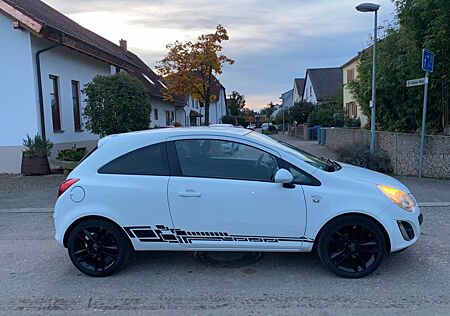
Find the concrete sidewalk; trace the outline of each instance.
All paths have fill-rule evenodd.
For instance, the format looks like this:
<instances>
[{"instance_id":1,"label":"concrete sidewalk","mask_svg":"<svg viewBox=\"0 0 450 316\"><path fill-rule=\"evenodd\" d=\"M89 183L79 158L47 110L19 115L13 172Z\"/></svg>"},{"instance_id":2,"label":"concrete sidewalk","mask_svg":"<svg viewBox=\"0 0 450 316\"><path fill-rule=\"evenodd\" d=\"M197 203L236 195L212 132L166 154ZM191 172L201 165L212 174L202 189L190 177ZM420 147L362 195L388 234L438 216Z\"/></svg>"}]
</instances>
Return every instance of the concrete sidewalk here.
<instances>
[{"instance_id":1,"label":"concrete sidewalk","mask_svg":"<svg viewBox=\"0 0 450 316\"><path fill-rule=\"evenodd\" d=\"M337 158L336 154L326 147L321 145L318 145L317 141L304 141L297 138L285 135L280 133L269 136L277 140L284 142L301 149L318 157L326 157L335 160Z\"/></svg>"},{"instance_id":2,"label":"concrete sidewalk","mask_svg":"<svg viewBox=\"0 0 450 316\"><path fill-rule=\"evenodd\" d=\"M400 181L408 187L423 207L424 206L446 206L450 205L450 180L444 180L425 178L420 179L416 177L398 176L394 176ZM323 156L334 160L337 159L336 154L326 147L317 144L317 141L305 141L279 133L274 135L269 135L273 138L287 143L291 145L306 151L318 157Z\"/></svg>"}]
</instances>

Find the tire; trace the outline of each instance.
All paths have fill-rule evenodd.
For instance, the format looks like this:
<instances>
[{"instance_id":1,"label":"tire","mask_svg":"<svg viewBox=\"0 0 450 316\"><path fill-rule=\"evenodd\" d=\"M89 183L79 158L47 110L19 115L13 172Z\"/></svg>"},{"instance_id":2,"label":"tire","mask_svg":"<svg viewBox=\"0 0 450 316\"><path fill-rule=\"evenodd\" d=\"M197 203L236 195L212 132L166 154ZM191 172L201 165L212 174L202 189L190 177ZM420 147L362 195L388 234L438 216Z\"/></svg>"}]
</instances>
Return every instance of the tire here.
<instances>
[{"instance_id":1,"label":"tire","mask_svg":"<svg viewBox=\"0 0 450 316\"><path fill-rule=\"evenodd\" d=\"M121 229L112 223L101 219L88 219L76 225L70 234L68 241L68 251L70 259L77 269L90 276L97 277L103 277L111 275L117 272L126 264L132 249L128 238Z\"/></svg>"},{"instance_id":2,"label":"tire","mask_svg":"<svg viewBox=\"0 0 450 316\"><path fill-rule=\"evenodd\" d=\"M330 271L341 277L348 278L359 278L367 276L377 269L386 255L386 241L382 232L378 225L366 217L355 215L350 215L336 219L325 226L319 238L318 249L318 254L321 261Z\"/></svg>"}]
</instances>

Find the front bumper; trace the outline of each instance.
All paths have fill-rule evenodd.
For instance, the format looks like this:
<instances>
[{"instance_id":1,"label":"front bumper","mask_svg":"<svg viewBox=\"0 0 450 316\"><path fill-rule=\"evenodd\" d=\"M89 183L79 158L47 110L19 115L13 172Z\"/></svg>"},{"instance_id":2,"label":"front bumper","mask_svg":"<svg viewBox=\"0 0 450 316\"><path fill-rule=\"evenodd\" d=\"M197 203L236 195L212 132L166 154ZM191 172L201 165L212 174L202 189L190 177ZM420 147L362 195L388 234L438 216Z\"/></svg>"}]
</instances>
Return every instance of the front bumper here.
<instances>
[{"instance_id":1,"label":"front bumper","mask_svg":"<svg viewBox=\"0 0 450 316\"><path fill-rule=\"evenodd\" d=\"M395 252L401 250L410 246L416 242L420 236L420 226L423 221L423 216L420 212L420 209L417 205L412 212L408 212L393 204L378 215L378 219L384 226L389 236L391 248L391 252Z\"/></svg>"}]
</instances>

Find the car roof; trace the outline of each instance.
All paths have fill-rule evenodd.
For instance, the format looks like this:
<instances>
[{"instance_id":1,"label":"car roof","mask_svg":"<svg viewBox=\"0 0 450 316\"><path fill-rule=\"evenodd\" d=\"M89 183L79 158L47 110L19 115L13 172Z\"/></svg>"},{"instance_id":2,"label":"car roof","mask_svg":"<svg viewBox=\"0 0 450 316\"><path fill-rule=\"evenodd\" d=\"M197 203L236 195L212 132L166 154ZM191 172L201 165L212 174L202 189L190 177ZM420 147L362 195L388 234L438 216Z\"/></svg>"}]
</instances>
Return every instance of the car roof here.
<instances>
[{"instance_id":1,"label":"car roof","mask_svg":"<svg viewBox=\"0 0 450 316\"><path fill-rule=\"evenodd\" d=\"M253 131L246 129L242 128L217 126L215 127L208 127L188 127L166 128L159 128L140 131L117 134L107 136L100 139L98 145L100 146L108 140L123 141L129 140L132 141L137 141L140 139L159 138L167 138L175 136L200 135L235 136L243 136Z\"/></svg>"}]
</instances>

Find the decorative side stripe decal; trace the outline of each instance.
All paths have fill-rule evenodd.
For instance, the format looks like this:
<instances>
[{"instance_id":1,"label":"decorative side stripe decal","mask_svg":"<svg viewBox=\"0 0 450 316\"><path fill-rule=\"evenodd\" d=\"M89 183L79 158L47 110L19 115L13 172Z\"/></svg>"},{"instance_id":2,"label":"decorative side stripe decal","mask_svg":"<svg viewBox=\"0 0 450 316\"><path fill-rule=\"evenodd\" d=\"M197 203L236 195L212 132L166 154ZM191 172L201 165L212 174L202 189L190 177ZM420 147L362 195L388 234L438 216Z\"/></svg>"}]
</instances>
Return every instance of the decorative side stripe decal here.
<instances>
[{"instance_id":1,"label":"decorative side stripe decal","mask_svg":"<svg viewBox=\"0 0 450 316\"><path fill-rule=\"evenodd\" d=\"M197 232L189 231L173 228L169 228L163 225L157 225L153 230L151 226L140 226L124 227L125 230L130 238L137 238L142 242L158 242L181 243L192 243L192 241L231 241L254 242L276 243L279 242L304 242L313 243L314 239L303 237L285 237L263 236L230 235L225 232Z\"/></svg>"}]
</instances>

